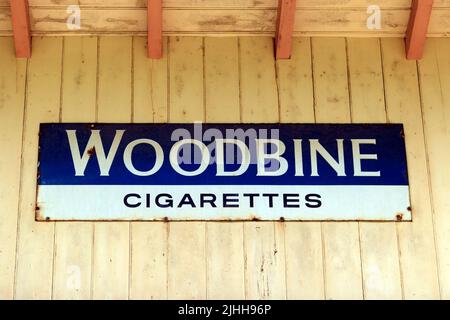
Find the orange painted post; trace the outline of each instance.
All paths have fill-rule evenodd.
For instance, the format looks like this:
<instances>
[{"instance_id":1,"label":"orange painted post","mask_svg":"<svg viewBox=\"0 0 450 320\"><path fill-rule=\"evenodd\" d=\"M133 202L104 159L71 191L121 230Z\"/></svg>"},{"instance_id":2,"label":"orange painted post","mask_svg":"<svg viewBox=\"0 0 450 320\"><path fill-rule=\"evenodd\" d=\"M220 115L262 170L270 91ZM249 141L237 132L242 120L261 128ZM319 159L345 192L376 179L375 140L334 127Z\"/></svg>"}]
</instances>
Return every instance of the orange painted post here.
<instances>
[{"instance_id":1,"label":"orange painted post","mask_svg":"<svg viewBox=\"0 0 450 320\"><path fill-rule=\"evenodd\" d=\"M148 54L149 58L158 59L162 57L162 0L148 0L148 9L147 7L148 15Z\"/></svg>"},{"instance_id":2,"label":"orange painted post","mask_svg":"<svg viewBox=\"0 0 450 320\"><path fill-rule=\"evenodd\" d=\"M423 50L425 45L426 37L433 4L433 0L413 0L412 3L411 13L407 31L406 34L406 55L407 59L412 59L414 60L421 59L423 54Z\"/></svg>"},{"instance_id":3,"label":"orange painted post","mask_svg":"<svg viewBox=\"0 0 450 320\"><path fill-rule=\"evenodd\" d=\"M279 0L277 22L276 36L275 43L276 48L275 52L276 56L276 59L289 59L291 55L292 47L292 38L294 27L296 7L296 0Z\"/></svg>"},{"instance_id":4,"label":"orange painted post","mask_svg":"<svg viewBox=\"0 0 450 320\"><path fill-rule=\"evenodd\" d=\"M10 0L12 23L15 46L16 54L16 58L31 58L31 35L30 28L29 11L28 0Z\"/></svg>"}]
</instances>

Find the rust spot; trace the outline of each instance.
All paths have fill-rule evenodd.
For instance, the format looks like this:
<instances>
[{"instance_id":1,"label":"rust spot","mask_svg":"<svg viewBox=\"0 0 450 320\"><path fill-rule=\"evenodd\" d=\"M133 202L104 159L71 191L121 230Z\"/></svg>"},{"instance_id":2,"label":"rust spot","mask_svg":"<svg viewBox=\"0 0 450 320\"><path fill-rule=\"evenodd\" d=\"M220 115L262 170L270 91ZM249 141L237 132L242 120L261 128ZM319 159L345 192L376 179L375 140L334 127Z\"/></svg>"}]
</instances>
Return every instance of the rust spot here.
<instances>
[{"instance_id":1,"label":"rust spot","mask_svg":"<svg viewBox=\"0 0 450 320\"><path fill-rule=\"evenodd\" d=\"M89 149L88 148L87 153L90 157L91 156L95 153L95 147L93 147Z\"/></svg>"},{"instance_id":2,"label":"rust spot","mask_svg":"<svg viewBox=\"0 0 450 320\"><path fill-rule=\"evenodd\" d=\"M396 217L397 221L402 221L403 219L403 214L397 214Z\"/></svg>"},{"instance_id":3,"label":"rust spot","mask_svg":"<svg viewBox=\"0 0 450 320\"><path fill-rule=\"evenodd\" d=\"M36 206L35 219L36 222L49 221L50 221L51 218L50 217L46 217L41 213L40 208L39 206Z\"/></svg>"},{"instance_id":4,"label":"rust spot","mask_svg":"<svg viewBox=\"0 0 450 320\"><path fill-rule=\"evenodd\" d=\"M280 219L279 220L283 222L285 221L285 218L284 217L280 217Z\"/></svg>"},{"instance_id":5,"label":"rust spot","mask_svg":"<svg viewBox=\"0 0 450 320\"><path fill-rule=\"evenodd\" d=\"M164 217L163 220L164 222L168 222L169 220L169 218L168 217Z\"/></svg>"},{"instance_id":6,"label":"rust spot","mask_svg":"<svg viewBox=\"0 0 450 320\"><path fill-rule=\"evenodd\" d=\"M411 206L408 206L407 209L408 211L412 211Z\"/></svg>"}]
</instances>

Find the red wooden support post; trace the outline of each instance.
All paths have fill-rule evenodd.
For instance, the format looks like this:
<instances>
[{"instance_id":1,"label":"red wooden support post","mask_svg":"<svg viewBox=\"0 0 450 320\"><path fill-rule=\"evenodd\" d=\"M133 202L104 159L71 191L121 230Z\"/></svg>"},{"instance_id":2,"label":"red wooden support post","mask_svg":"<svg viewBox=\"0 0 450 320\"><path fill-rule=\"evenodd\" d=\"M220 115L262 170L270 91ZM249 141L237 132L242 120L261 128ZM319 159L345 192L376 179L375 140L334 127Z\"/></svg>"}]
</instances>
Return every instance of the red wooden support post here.
<instances>
[{"instance_id":1,"label":"red wooden support post","mask_svg":"<svg viewBox=\"0 0 450 320\"><path fill-rule=\"evenodd\" d=\"M407 59L421 59L422 57L428 29L428 26L432 10L433 0L413 0L412 5L410 18L406 35L406 55Z\"/></svg>"},{"instance_id":2,"label":"red wooden support post","mask_svg":"<svg viewBox=\"0 0 450 320\"><path fill-rule=\"evenodd\" d=\"M162 0L148 0L148 9L147 7L148 15L148 54L149 58L158 59L162 57Z\"/></svg>"},{"instance_id":3,"label":"red wooden support post","mask_svg":"<svg viewBox=\"0 0 450 320\"><path fill-rule=\"evenodd\" d=\"M31 35L30 28L29 11L28 0L10 0L12 23L15 46L16 54L16 58L27 58L31 57Z\"/></svg>"},{"instance_id":4,"label":"red wooden support post","mask_svg":"<svg viewBox=\"0 0 450 320\"><path fill-rule=\"evenodd\" d=\"M296 8L296 0L279 0L277 22L276 36L275 43L276 49L275 51L276 59L289 59L291 55L292 47L292 38L294 27Z\"/></svg>"}]
</instances>

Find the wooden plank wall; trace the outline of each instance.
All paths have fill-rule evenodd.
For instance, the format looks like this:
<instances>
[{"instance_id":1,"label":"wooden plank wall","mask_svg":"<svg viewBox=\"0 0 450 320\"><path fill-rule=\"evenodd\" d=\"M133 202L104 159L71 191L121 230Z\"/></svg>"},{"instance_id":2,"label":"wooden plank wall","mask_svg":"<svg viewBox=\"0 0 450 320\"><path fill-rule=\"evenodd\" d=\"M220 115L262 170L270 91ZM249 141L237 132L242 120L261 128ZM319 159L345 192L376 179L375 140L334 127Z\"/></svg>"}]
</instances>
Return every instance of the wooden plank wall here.
<instances>
[{"instance_id":1,"label":"wooden plank wall","mask_svg":"<svg viewBox=\"0 0 450 320\"><path fill-rule=\"evenodd\" d=\"M296 21L293 32L298 35L317 36L373 36L400 37L404 36L409 20L411 0L380 0L376 1L362 0L298 0L297 4ZM275 35L278 0L163 0L163 34L170 35ZM72 13L67 11L69 5L75 4L73 0L29 0L31 20L32 35L92 34L101 35L146 34L147 24L146 0L115 0L111 1L91 0L78 0L81 10L81 29L68 29L66 22ZM429 28L429 36L450 36L450 0L435 0ZM11 24L8 0L0 0L0 35L11 35ZM377 4L381 10L381 29L367 29L367 19L372 13L368 11L368 6Z\"/></svg>"},{"instance_id":2,"label":"wooden plank wall","mask_svg":"<svg viewBox=\"0 0 450 320\"><path fill-rule=\"evenodd\" d=\"M271 37L232 37L224 38L174 37L164 38L164 57L160 60L146 59L146 41L144 37L68 37L34 38L34 56L27 61L14 59L13 40L9 37L0 37L0 182L0 298L85 299L247 298L288 299L302 298L321 299L380 299L450 298L450 228L449 209L450 173L445 167L450 158L450 39L431 39L420 62L405 60L403 39L294 38L293 59L275 62ZM167 122L190 122L198 120L212 122L334 122L375 123L400 122L405 124L413 217L413 223L328 222L324 223L275 222L217 223L212 222L38 223L34 221L38 126L40 122L62 121Z\"/></svg>"}]
</instances>

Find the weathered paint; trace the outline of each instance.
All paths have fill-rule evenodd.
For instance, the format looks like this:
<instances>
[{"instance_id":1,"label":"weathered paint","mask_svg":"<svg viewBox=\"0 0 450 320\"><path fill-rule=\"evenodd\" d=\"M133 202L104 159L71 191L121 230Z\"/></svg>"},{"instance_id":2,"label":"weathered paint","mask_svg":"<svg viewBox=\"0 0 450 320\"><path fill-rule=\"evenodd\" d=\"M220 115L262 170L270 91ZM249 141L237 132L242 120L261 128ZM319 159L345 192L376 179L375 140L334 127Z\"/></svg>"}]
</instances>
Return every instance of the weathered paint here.
<instances>
[{"instance_id":1,"label":"weathered paint","mask_svg":"<svg viewBox=\"0 0 450 320\"><path fill-rule=\"evenodd\" d=\"M408 181L403 129L402 125L366 125L234 124L197 124L190 125L172 124L41 124L39 149L37 211L37 220L252 220L369 220L411 221Z\"/></svg>"},{"instance_id":2,"label":"weathered paint","mask_svg":"<svg viewBox=\"0 0 450 320\"><path fill-rule=\"evenodd\" d=\"M407 29L411 8L411 0L377 0L375 4L364 0L303 0L297 2L297 9L295 13L294 35L324 36L385 37L404 37ZM31 29L32 35L106 35L148 35L147 1L123 0L110 2L92 1L30 0ZM239 1L221 0L206 1L188 0L162 1L163 9L162 31L166 35L243 35L275 35L276 27L278 0ZM430 21L429 36L448 37L450 28L447 22L450 9L450 2L446 0L437 0ZM12 35L8 4L8 0L0 0L0 35ZM82 20L80 28L74 30L67 28L67 19L71 16L67 11L67 5L80 4ZM371 29L367 28L367 21L372 19L374 13L366 11L371 4L381 6L381 29Z\"/></svg>"},{"instance_id":3,"label":"weathered paint","mask_svg":"<svg viewBox=\"0 0 450 320\"><path fill-rule=\"evenodd\" d=\"M11 150L9 155L0 157L0 171L7 174L7 180L0 181L0 212L5 219L0 219L0 268L0 297L5 299L18 298L128 298L311 298L402 299L450 297L449 256L448 173L444 160L449 158L448 138L450 93L450 42L446 39L429 39L421 62L405 61L403 39L342 39L294 38L292 60L274 62L272 38L232 38L214 39L188 38L164 38L168 45L161 60L147 60L146 38L74 38L34 39L34 56L28 61L15 61L13 39L1 39L0 82L0 121L11 119L6 126L0 126L0 148ZM38 126L40 122L57 122L60 116L63 122L193 122L197 120L220 122L307 122L404 123L413 219L412 223L342 222L255 222L211 223L191 222L113 223L35 222L36 173ZM80 276L79 288L75 284L73 276Z\"/></svg>"}]
</instances>

